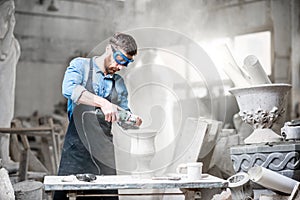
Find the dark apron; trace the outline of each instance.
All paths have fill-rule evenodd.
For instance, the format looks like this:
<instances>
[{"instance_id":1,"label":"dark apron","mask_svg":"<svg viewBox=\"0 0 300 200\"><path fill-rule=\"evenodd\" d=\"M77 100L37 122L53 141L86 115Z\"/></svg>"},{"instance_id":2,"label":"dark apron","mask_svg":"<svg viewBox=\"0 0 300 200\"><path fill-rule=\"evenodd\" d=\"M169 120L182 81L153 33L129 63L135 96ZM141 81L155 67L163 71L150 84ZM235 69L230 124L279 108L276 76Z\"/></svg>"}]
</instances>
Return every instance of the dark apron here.
<instances>
[{"instance_id":1,"label":"dark apron","mask_svg":"<svg viewBox=\"0 0 300 200\"><path fill-rule=\"evenodd\" d=\"M71 116L67 132L65 138L61 158L58 175L66 175L88 173L99 175L116 175L114 150L113 139L111 132L111 123L104 120L103 116L94 115L95 107L81 104L79 104L74 108L72 116ZM92 86L93 80L92 81L93 73L93 62L91 57L90 64L90 68L86 88L90 92L95 94ZM112 91L106 99L112 103L117 104L117 92L115 88L115 83L113 78ZM117 193L117 190L107 190L105 191L95 191L92 193ZM62 199L61 195L65 195L65 193L56 192L53 199ZM105 199L119 199L116 197L106 198ZM95 199L100 199L99 197Z\"/></svg>"}]
</instances>

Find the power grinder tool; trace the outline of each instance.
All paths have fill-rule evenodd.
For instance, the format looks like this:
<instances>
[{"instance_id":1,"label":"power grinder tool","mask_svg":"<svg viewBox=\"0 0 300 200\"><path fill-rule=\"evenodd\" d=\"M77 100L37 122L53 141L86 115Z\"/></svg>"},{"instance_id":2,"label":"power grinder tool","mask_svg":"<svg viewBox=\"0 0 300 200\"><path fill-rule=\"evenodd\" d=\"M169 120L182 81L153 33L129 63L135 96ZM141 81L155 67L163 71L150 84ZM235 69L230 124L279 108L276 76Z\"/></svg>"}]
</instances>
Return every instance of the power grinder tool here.
<instances>
[{"instance_id":1,"label":"power grinder tool","mask_svg":"<svg viewBox=\"0 0 300 200\"><path fill-rule=\"evenodd\" d=\"M137 116L133 114L129 111L123 109L119 107L118 106L117 116L118 114L118 119L117 124L121 127L126 130L129 129L138 129L139 127L135 125L137 121ZM101 109L100 108L96 108L96 115L98 115L104 118L104 115Z\"/></svg>"}]
</instances>

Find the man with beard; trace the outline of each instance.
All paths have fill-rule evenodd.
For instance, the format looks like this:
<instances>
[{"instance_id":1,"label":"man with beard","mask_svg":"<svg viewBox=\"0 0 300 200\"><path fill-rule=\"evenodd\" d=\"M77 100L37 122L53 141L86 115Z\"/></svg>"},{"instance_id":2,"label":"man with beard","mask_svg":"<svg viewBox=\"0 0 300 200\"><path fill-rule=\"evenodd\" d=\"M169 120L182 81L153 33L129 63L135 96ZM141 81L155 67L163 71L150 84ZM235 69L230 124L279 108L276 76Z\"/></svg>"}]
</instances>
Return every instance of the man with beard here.
<instances>
[{"instance_id":1,"label":"man with beard","mask_svg":"<svg viewBox=\"0 0 300 200\"><path fill-rule=\"evenodd\" d=\"M115 73L126 67L129 63L133 62L133 58L137 53L137 46L133 37L127 34L121 33L116 33L110 39L104 54L90 58L85 58L79 57L72 60L66 70L62 86L63 95L68 99L68 110L69 124L64 143L59 169L58 175L82 174L107 175L116 175L114 152L111 130L111 123L118 120L118 110L123 110L130 111L127 98L128 94L124 81L121 76ZM97 146L100 146L99 156L92 155L90 142L87 136L95 135L94 139L98 139ZM54 199L65 199L67 195L63 192L55 192ZM135 126L140 126L142 122L141 118L137 116ZM102 111L102 117L94 114L96 108ZM117 191L106 190L105 193L112 193L116 195ZM116 197L111 197L108 199L119 199ZM99 194L104 191L98 191Z\"/></svg>"}]
</instances>

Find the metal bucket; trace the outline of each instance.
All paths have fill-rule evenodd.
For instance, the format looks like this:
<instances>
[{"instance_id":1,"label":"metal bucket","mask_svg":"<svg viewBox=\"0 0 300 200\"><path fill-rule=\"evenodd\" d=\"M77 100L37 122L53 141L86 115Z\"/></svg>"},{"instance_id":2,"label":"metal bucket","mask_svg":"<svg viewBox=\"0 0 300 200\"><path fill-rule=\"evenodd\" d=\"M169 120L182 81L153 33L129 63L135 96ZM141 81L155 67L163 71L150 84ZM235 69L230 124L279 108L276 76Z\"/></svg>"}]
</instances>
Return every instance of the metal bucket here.
<instances>
[{"instance_id":1,"label":"metal bucket","mask_svg":"<svg viewBox=\"0 0 300 200\"><path fill-rule=\"evenodd\" d=\"M15 195L15 199L18 200L39 200L43 199L43 185L41 182L28 180L26 181L19 182L13 185Z\"/></svg>"}]
</instances>

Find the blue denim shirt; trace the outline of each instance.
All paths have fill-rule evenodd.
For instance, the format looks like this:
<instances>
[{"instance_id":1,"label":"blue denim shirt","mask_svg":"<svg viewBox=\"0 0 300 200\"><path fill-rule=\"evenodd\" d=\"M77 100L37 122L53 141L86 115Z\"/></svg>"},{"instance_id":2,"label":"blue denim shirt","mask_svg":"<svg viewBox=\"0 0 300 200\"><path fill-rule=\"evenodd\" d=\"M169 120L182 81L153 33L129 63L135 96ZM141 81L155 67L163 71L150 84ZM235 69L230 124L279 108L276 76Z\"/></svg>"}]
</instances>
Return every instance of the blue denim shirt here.
<instances>
[{"instance_id":1,"label":"blue denim shirt","mask_svg":"<svg viewBox=\"0 0 300 200\"><path fill-rule=\"evenodd\" d=\"M65 73L62 85L62 93L68 100L68 108L67 108L69 120L71 116L80 96L81 96L82 92L86 90L85 87L88 77L89 68L90 62L90 58L85 58L79 57L72 60L69 65ZM93 87L95 94L101 97L106 98L111 93L112 87L112 79L116 80L115 81L115 87L118 94L118 98L117 105L121 107L126 110L130 110L128 106L128 92L123 79L119 74L110 75L110 74L106 75L101 71L99 66L93 61L94 66L93 67L94 71L93 76ZM91 58L95 59L96 57Z\"/></svg>"}]
</instances>

